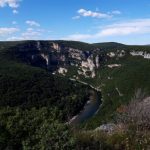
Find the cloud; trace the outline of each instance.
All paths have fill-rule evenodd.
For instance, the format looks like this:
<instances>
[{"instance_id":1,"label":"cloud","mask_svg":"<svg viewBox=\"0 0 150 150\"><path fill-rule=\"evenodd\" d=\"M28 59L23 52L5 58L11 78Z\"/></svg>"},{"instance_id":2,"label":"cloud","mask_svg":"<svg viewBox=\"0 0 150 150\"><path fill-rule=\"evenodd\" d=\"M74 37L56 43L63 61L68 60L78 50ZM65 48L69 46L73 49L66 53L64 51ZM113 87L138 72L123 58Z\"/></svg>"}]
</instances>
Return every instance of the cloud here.
<instances>
[{"instance_id":1,"label":"cloud","mask_svg":"<svg viewBox=\"0 0 150 150\"><path fill-rule=\"evenodd\" d=\"M75 16L71 18L75 20L80 19L80 16Z\"/></svg>"},{"instance_id":2,"label":"cloud","mask_svg":"<svg viewBox=\"0 0 150 150\"><path fill-rule=\"evenodd\" d=\"M20 30L17 28L11 28L3 27L5 28L0 28L0 34L1 38L3 36L5 36L18 32Z\"/></svg>"},{"instance_id":3,"label":"cloud","mask_svg":"<svg viewBox=\"0 0 150 150\"><path fill-rule=\"evenodd\" d=\"M41 36L43 32L42 30L36 30L32 28L27 28L24 32L20 32L20 34L21 35L17 36L8 37L7 40L8 41L23 40L36 40L41 37Z\"/></svg>"},{"instance_id":4,"label":"cloud","mask_svg":"<svg viewBox=\"0 0 150 150\"><path fill-rule=\"evenodd\" d=\"M22 37L24 37L26 39L30 39L32 37L40 36L42 34L40 32L31 30L29 30L27 31L22 33Z\"/></svg>"},{"instance_id":5,"label":"cloud","mask_svg":"<svg viewBox=\"0 0 150 150\"><path fill-rule=\"evenodd\" d=\"M139 19L131 20L126 22L116 23L109 25L98 28L98 31L96 33L90 34L73 34L61 39L70 40L80 40L84 41L89 40L93 40L105 37L123 36L141 34L150 34L150 20L149 18L147 19Z\"/></svg>"},{"instance_id":6,"label":"cloud","mask_svg":"<svg viewBox=\"0 0 150 150\"><path fill-rule=\"evenodd\" d=\"M135 19L137 20L132 20L127 22L117 23L110 25L107 26L102 29L99 33L100 36L114 36L118 35L119 36L123 35L136 34L150 33L150 19Z\"/></svg>"},{"instance_id":7,"label":"cloud","mask_svg":"<svg viewBox=\"0 0 150 150\"><path fill-rule=\"evenodd\" d=\"M41 25L37 22L32 20L27 20L26 23L27 24L31 26L35 26L39 27Z\"/></svg>"},{"instance_id":8,"label":"cloud","mask_svg":"<svg viewBox=\"0 0 150 150\"><path fill-rule=\"evenodd\" d=\"M18 14L19 12L17 10L13 10L13 14Z\"/></svg>"},{"instance_id":9,"label":"cloud","mask_svg":"<svg viewBox=\"0 0 150 150\"><path fill-rule=\"evenodd\" d=\"M112 17L112 16L106 13L96 12L90 10L80 9L77 11L80 16L87 17L100 18L108 18Z\"/></svg>"},{"instance_id":10,"label":"cloud","mask_svg":"<svg viewBox=\"0 0 150 150\"><path fill-rule=\"evenodd\" d=\"M16 21L12 21L12 24L15 25L18 23Z\"/></svg>"},{"instance_id":11,"label":"cloud","mask_svg":"<svg viewBox=\"0 0 150 150\"><path fill-rule=\"evenodd\" d=\"M12 8L18 8L19 6L19 2L22 0L0 0L0 7L3 7L8 6Z\"/></svg>"},{"instance_id":12,"label":"cloud","mask_svg":"<svg viewBox=\"0 0 150 150\"><path fill-rule=\"evenodd\" d=\"M6 39L8 41L13 41L18 40L16 41L20 40L18 41L23 40L37 40L41 39L42 40L47 38L43 37L50 31L48 30L47 30L40 28L36 28L28 27L30 28L26 28L25 30L19 30L21 31L17 34L7 36Z\"/></svg>"},{"instance_id":13,"label":"cloud","mask_svg":"<svg viewBox=\"0 0 150 150\"><path fill-rule=\"evenodd\" d=\"M24 40L24 38L22 37L13 36L8 38L7 37L7 41L17 41Z\"/></svg>"},{"instance_id":14,"label":"cloud","mask_svg":"<svg viewBox=\"0 0 150 150\"><path fill-rule=\"evenodd\" d=\"M30 32L34 30L33 28L27 28L26 31Z\"/></svg>"},{"instance_id":15,"label":"cloud","mask_svg":"<svg viewBox=\"0 0 150 150\"><path fill-rule=\"evenodd\" d=\"M128 35L133 33L137 33L141 31L140 30L138 27L111 27L109 28L103 29L99 34L99 36L116 36L119 35L117 36Z\"/></svg>"},{"instance_id":16,"label":"cloud","mask_svg":"<svg viewBox=\"0 0 150 150\"><path fill-rule=\"evenodd\" d=\"M94 18L105 19L113 17L115 15L119 15L122 13L118 10L115 10L111 12L105 13L99 12L99 10L100 9L96 8L96 11L93 11L84 9L80 9L77 11L78 15L74 17L71 18L74 19L79 19L81 17L90 17Z\"/></svg>"},{"instance_id":17,"label":"cloud","mask_svg":"<svg viewBox=\"0 0 150 150\"><path fill-rule=\"evenodd\" d=\"M117 10L115 10L111 12L111 14L118 15L122 14L121 13L121 11Z\"/></svg>"}]
</instances>

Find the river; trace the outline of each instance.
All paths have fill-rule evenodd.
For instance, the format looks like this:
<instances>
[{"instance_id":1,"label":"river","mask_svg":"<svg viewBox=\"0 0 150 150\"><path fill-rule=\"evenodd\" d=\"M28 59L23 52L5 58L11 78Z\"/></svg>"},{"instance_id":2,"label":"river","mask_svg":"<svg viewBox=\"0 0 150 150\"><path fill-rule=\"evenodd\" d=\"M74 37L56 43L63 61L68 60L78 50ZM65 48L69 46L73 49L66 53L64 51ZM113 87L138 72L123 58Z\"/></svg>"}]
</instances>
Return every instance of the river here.
<instances>
[{"instance_id":1,"label":"river","mask_svg":"<svg viewBox=\"0 0 150 150\"><path fill-rule=\"evenodd\" d=\"M85 83L78 81L79 82L83 84L85 84L91 87L93 89L90 92L90 96L83 109L84 110L81 110L79 114L78 114L68 121L69 124L72 125L76 125L81 123L92 117L92 116L96 114L96 113L99 109L101 104L101 97L98 96L101 94L98 94L99 91L92 87L86 83Z\"/></svg>"}]
</instances>

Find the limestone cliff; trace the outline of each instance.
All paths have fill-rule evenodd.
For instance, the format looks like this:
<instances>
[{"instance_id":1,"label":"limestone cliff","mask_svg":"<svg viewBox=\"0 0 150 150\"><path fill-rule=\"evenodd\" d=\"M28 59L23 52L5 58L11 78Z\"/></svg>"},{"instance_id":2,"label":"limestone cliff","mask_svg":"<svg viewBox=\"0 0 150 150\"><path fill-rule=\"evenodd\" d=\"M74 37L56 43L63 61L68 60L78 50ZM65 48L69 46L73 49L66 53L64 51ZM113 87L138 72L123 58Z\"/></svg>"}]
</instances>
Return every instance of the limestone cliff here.
<instances>
[{"instance_id":1,"label":"limestone cliff","mask_svg":"<svg viewBox=\"0 0 150 150\"><path fill-rule=\"evenodd\" d=\"M76 76L78 79L81 75L87 78L94 78L97 76L96 72L104 66L108 66L108 67L112 68L115 66L111 64L104 65L110 60L114 61L121 59L127 55L138 56L142 56L143 58L150 59L150 53L145 51L130 50L126 51L126 50L122 48L120 49L104 50L100 48L93 46L86 44L88 43L73 42L75 43L64 41L25 41L27 42L22 42L11 48L12 51L13 49L13 54L17 54L15 55L24 62L28 63L32 65L45 68L54 74L58 73L63 75L70 74L73 72L72 76Z\"/></svg>"}]
</instances>

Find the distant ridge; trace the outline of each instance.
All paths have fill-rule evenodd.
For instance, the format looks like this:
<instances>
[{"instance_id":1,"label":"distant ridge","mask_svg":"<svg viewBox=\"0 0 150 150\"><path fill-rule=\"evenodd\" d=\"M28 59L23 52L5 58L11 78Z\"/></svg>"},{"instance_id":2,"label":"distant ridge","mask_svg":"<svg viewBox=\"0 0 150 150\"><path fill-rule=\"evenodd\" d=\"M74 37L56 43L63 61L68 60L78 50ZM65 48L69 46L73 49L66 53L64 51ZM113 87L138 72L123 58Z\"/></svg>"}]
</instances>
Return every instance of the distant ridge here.
<instances>
[{"instance_id":1,"label":"distant ridge","mask_svg":"<svg viewBox=\"0 0 150 150\"><path fill-rule=\"evenodd\" d=\"M89 43L78 41L74 41L58 40L24 40L22 41L0 41L0 48L3 49L10 47L12 47L22 44L31 44L39 42L43 43L43 45L52 43L56 43L62 45L64 47L69 47L77 49L81 48L79 49L85 51L87 51L88 49L88 51L96 49L105 50L109 51L108 50L125 49L133 49L133 48L135 49L142 48L146 49L150 47L150 44L146 45L129 45L116 42L110 42L94 43Z\"/></svg>"},{"instance_id":2,"label":"distant ridge","mask_svg":"<svg viewBox=\"0 0 150 150\"><path fill-rule=\"evenodd\" d=\"M123 48L127 46L128 45L121 44L123 43L111 42L104 42L102 43L94 43L93 45L96 47L104 49L110 49L119 48Z\"/></svg>"}]
</instances>

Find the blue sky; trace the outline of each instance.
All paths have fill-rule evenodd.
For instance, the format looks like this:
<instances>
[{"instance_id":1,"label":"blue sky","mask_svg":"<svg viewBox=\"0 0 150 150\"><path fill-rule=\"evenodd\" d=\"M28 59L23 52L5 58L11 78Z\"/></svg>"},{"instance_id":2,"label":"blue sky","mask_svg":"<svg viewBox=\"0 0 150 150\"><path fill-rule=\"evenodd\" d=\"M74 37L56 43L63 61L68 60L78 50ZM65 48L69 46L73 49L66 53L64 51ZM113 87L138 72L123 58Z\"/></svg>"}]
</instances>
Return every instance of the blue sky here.
<instances>
[{"instance_id":1,"label":"blue sky","mask_svg":"<svg viewBox=\"0 0 150 150\"><path fill-rule=\"evenodd\" d=\"M150 0L85 0L0 0L0 41L19 40L74 40L87 42L91 43L100 42L106 42L110 41L119 42L127 44L150 44Z\"/></svg>"}]
</instances>

